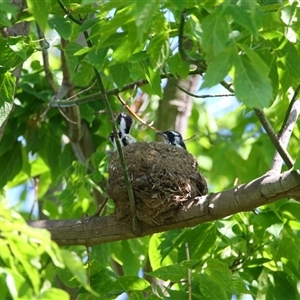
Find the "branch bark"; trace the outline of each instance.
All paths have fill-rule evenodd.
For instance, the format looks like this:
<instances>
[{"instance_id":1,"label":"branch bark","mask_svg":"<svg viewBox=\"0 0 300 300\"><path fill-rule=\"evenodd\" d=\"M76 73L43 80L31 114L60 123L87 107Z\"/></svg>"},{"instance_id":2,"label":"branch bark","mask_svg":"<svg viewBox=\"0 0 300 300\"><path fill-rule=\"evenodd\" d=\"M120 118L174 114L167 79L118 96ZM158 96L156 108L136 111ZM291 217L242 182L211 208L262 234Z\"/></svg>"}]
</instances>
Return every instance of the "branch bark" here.
<instances>
[{"instance_id":1,"label":"branch bark","mask_svg":"<svg viewBox=\"0 0 300 300\"><path fill-rule=\"evenodd\" d=\"M176 216L161 226L152 226L141 222L141 230L139 235L134 234L131 221L125 220L116 220L114 215L102 217L86 217L81 219L71 220L47 220L31 221L27 223L34 228L43 228L48 229L51 233L52 239L60 245L81 245L92 246L98 244L144 236L159 232L186 227L196 226L196 225L225 217L243 211L249 211L259 206L271 203L283 198L293 198L300 201L300 170L295 171L288 171L280 174L274 173L266 174L252 181L222 192L210 194L185 204L183 208L179 210Z\"/></svg>"}]
</instances>

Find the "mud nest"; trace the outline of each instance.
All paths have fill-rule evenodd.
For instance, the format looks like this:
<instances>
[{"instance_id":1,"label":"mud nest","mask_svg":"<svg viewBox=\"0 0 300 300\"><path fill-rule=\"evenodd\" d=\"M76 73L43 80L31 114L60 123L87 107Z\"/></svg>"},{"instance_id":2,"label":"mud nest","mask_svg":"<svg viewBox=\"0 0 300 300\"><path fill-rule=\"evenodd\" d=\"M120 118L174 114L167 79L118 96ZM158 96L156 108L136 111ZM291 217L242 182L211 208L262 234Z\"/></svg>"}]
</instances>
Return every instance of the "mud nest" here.
<instances>
[{"instance_id":1,"label":"mud nest","mask_svg":"<svg viewBox=\"0 0 300 300\"><path fill-rule=\"evenodd\" d=\"M146 223L153 225L158 225L163 224L166 219L173 217L178 209L183 206L184 202L199 196L207 194L207 184L204 177L197 170L198 166L194 157L185 150L169 145L162 143L152 142L150 143L137 143L131 144L123 148L124 157L128 170L134 192L137 218ZM115 216L120 219L131 216L130 205L122 170L117 151L111 155L109 166L109 194L115 203Z\"/></svg>"}]
</instances>

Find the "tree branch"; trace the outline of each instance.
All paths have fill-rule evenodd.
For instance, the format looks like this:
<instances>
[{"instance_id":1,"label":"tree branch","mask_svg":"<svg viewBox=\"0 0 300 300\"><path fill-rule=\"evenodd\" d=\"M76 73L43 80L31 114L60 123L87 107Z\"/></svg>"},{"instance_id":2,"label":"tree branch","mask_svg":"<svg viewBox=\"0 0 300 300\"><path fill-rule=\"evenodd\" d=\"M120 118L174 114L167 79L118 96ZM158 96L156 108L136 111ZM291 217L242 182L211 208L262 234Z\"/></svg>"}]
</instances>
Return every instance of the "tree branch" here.
<instances>
[{"instance_id":1,"label":"tree branch","mask_svg":"<svg viewBox=\"0 0 300 300\"><path fill-rule=\"evenodd\" d=\"M95 101L103 100L103 96L101 92L99 92L91 95L87 95L87 96L71 100L70 99L64 100L58 96L52 99L50 105L53 107L68 107L76 105L78 105L90 102ZM106 91L106 96L117 95L124 91L131 90L135 88L140 87L149 83L147 79L143 79L130 83L126 85L121 89L116 88ZM159 78L164 79L168 77L176 77L172 74L161 74ZM200 73L196 70L189 71L189 75L196 75ZM209 95L201 95L203 96L198 96L198 98L207 98L211 96ZM214 95L215 98L219 95Z\"/></svg>"},{"instance_id":2,"label":"tree branch","mask_svg":"<svg viewBox=\"0 0 300 300\"><path fill-rule=\"evenodd\" d=\"M39 25L36 22L37 33L40 40L40 43L43 61L43 67L47 81L53 93L55 93L56 92L58 87L51 72L51 68L50 68L48 52L49 44L46 42L44 34Z\"/></svg>"},{"instance_id":3,"label":"tree branch","mask_svg":"<svg viewBox=\"0 0 300 300\"><path fill-rule=\"evenodd\" d=\"M184 29L186 12L184 10L181 14L181 17L178 32L178 48L181 58L191 64L199 65L200 63L200 61L192 58L186 53L183 45L184 33ZM205 69L202 65L201 72L204 72Z\"/></svg>"},{"instance_id":4,"label":"tree branch","mask_svg":"<svg viewBox=\"0 0 300 300\"><path fill-rule=\"evenodd\" d=\"M141 223L141 232L138 236L133 232L131 223L127 220L116 220L114 215L102 217L90 217L74 220L49 220L31 221L27 223L34 228L43 228L48 229L51 233L52 239L60 245L81 245L92 246L97 244L139 237L148 235L159 232L186 227L191 227L196 225L225 217L243 211L249 211L256 207L274 202L285 197L300 200L300 170L296 171L288 171L281 174L276 173L266 174L252 181L222 192L210 194L196 200L188 203L171 219L161 226L157 226Z\"/></svg>"},{"instance_id":5,"label":"tree branch","mask_svg":"<svg viewBox=\"0 0 300 300\"><path fill-rule=\"evenodd\" d=\"M289 108L286 115L287 116L278 135L278 139L282 147L282 148L286 149L292 133L298 119L300 111L300 102L298 101L293 101L292 99L291 103L293 104ZM281 157L278 151L277 150L273 158L273 162L271 168L272 171L280 172L281 171L282 163Z\"/></svg>"},{"instance_id":6,"label":"tree branch","mask_svg":"<svg viewBox=\"0 0 300 300\"><path fill-rule=\"evenodd\" d=\"M254 110L258 118L268 135L271 141L280 155L283 160L289 169L291 169L292 168L294 163L288 152L283 148L273 128L266 117L263 111L259 109L255 108L254 109Z\"/></svg>"}]
</instances>

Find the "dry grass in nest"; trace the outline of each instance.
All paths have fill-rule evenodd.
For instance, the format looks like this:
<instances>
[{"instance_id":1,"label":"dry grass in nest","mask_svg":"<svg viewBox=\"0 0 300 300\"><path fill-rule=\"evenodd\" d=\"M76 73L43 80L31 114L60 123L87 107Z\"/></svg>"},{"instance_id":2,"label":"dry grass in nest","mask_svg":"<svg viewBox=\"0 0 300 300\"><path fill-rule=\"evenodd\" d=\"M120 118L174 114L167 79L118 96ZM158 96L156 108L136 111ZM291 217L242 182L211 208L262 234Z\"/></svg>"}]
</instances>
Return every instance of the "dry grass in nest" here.
<instances>
[{"instance_id":1,"label":"dry grass in nest","mask_svg":"<svg viewBox=\"0 0 300 300\"><path fill-rule=\"evenodd\" d=\"M136 207L136 212L138 219L146 223L154 225L160 225L167 219L174 216L178 208L182 206L184 202L196 197L207 194L207 185L205 179L197 170L197 163L194 157L185 150L169 145L162 143L153 142L149 143L134 143L123 148L124 157L134 191ZM130 206L122 170L117 151L111 155L109 166L109 195L114 200L116 217L120 219L131 215Z\"/></svg>"}]
</instances>

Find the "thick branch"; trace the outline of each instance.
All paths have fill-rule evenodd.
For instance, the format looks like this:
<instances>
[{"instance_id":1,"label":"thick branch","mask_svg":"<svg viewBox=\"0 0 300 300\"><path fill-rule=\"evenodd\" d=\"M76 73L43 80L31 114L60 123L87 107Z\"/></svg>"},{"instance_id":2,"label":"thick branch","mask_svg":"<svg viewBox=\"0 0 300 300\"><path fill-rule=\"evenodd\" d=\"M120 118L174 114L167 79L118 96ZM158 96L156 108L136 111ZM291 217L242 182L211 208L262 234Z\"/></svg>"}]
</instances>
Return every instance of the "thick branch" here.
<instances>
[{"instance_id":1,"label":"thick branch","mask_svg":"<svg viewBox=\"0 0 300 300\"><path fill-rule=\"evenodd\" d=\"M184 208L178 212L176 216L161 226L152 226L148 224L141 224L141 234L135 235L132 228L132 223L125 220L117 221L114 215L103 217L91 217L74 220L52 220L30 221L29 225L36 228L46 228L52 233L52 239L60 245L83 245L90 246L102 243L148 235L159 232L186 227L191 227L206 222L222 218L239 212L251 210L262 205L267 204L286 197L288 198L292 197L299 201L300 197L300 171L288 171L281 174L274 173L262 176L250 182L219 193L213 193L186 204Z\"/></svg>"}]
</instances>

